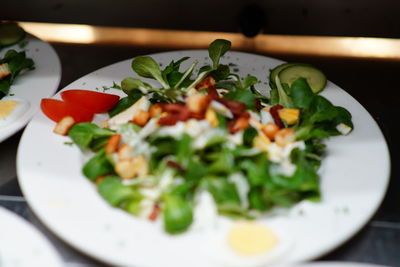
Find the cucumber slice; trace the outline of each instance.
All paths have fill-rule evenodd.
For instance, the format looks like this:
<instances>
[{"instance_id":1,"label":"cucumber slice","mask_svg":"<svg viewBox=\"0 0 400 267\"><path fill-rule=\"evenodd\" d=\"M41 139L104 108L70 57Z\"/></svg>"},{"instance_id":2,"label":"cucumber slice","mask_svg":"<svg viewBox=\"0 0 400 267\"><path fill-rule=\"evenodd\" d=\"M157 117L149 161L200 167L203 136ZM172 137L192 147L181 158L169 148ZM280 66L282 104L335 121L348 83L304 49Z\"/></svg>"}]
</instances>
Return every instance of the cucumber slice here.
<instances>
[{"instance_id":1,"label":"cucumber slice","mask_svg":"<svg viewBox=\"0 0 400 267\"><path fill-rule=\"evenodd\" d=\"M25 36L25 32L19 25L15 23L8 22L6 23L1 23L0 26L0 47L2 47L12 45L18 42L24 38Z\"/></svg>"},{"instance_id":2,"label":"cucumber slice","mask_svg":"<svg viewBox=\"0 0 400 267\"><path fill-rule=\"evenodd\" d=\"M282 64L277 66L270 71L269 80L270 84L275 84L276 77L282 69L283 69L289 66L293 65L293 63L284 63Z\"/></svg>"},{"instance_id":3,"label":"cucumber slice","mask_svg":"<svg viewBox=\"0 0 400 267\"><path fill-rule=\"evenodd\" d=\"M282 69L279 73L279 78L282 84L286 83L290 86L295 80L301 77L305 78L310 86L312 91L316 94L320 92L325 88L327 81L326 77L324 73L318 69L310 65L299 64L295 64Z\"/></svg>"},{"instance_id":4,"label":"cucumber slice","mask_svg":"<svg viewBox=\"0 0 400 267\"><path fill-rule=\"evenodd\" d=\"M270 85L271 85L276 87L275 80L276 82L276 78L281 71L282 70L288 67L296 65L304 65L308 66L308 64L302 63L284 63L277 66L273 69L270 72L269 81Z\"/></svg>"}]
</instances>

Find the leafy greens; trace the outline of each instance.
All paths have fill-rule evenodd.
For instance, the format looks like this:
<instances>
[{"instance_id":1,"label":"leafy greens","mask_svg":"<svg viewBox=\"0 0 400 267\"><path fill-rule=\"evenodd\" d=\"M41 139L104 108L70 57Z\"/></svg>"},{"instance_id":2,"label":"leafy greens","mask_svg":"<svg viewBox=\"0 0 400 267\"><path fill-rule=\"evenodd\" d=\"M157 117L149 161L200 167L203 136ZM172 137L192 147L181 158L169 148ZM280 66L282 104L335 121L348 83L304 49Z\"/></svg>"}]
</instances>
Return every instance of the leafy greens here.
<instances>
[{"instance_id":1,"label":"leafy greens","mask_svg":"<svg viewBox=\"0 0 400 267\"><path fill-rule=\"evenodd\" d=\"M277 76L269 99L255 89L260 80L253 76L242 78L230 71L229 65L220 64L221 59L231 47L230 41L218 39L211 43L208 50L211 65L202 66L195 75L194 70L198 62L193 62L183 71L179 71L182 63L188 61L188 56L172 62L164 68L149 56L137 57L132 61L132 70L141 77L157 80L162 87L158 88L138 78L128 77L122 81L121 88L127 95L108 113L112 117L134 106L139 102L148 101L150 108L157 107L162 110L148 120L147 124L139 125L130 119L117 127L101 128L92 123L80 123L71 128L68 135L83 150L92 150L96 154L83 166L83 173L87 178L96 182L99 193L111 205L121 208L134 215L153 219L162 216L164 228L168 233L175 234L184 232L192 225L199 195L205 192L211 196L219 214L233 218L256 218L262 213L277 207L289 207L303 200L319 201L320 193L318 169L325 153L323 139L340 133L337 128L341 123L353 129L351 114L344 108L333 105L329 100L312 92L305 78L299 78L289 85L281 82ZM106 153L107 142L111 135L121 135L123 144L111 154ZM277 134L269 138L264 127L269 123L274 124L280 134L289 133L281 144ZM191 109L190 102L194 99L205 99L205 107L199 111ZM124 165L133 166L139 171L134 175L124 177L126 169L121 169ZM119 150L123 145L133 148L128 159ZM289 114L300 114L291 122L278 112L285 111ZM215 79L215 84L198 86L207 76ZM269 121L262 122L263 112L267 112ZM278 120L284 121L281 129L274 123ZM151 212L146 214L145 209L149 204Z\"/></svg>"},{"instance_id":2,"label":"leafy greens","mask_svg":"<svg viewBox=\"0 0 400 267\"><path fill-rule=\"evenodd\" d=\"M0 78L0 99L7 95L12 84L18 75L22 72L26 70L30 70L34 69L34 63L32 59L26 57L25 51L17 52L16 50L10 49L5 54L4 58L0 59L0 65L7 66L8 70L9 70L10 74Z\"/></svg>"}]
</instances>

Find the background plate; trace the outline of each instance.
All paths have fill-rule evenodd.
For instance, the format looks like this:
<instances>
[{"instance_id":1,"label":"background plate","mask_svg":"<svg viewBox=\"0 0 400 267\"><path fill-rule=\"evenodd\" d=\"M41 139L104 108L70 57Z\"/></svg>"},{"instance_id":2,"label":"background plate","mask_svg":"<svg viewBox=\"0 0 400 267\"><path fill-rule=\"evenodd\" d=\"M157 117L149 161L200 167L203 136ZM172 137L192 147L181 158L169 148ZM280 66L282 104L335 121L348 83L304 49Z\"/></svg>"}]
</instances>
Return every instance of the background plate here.
<instances>
[{"instance_id":1,"label":"background plate","mask_svg":"<svg viewBox=\"0 0 400 267\"><path fill-rule=\"evenodd\" d=\"M15 121L3 127L0 127L0 142L4 140L23 128L39 109L41 99L53 95L56 91L59 85L61 77L61 66L60 61L54 49L47 43L29 34L27 34L26 38L20 42L27 44L23 49L18 44L4 48L0 51L0 58L4 57L7 50L12 49L19 51L26 50L26 56L33 59L35 66L34 70L24 72L17 76L10 88L9 96L11 93L15 97L21 98L29 102L29 109Z\"/></svg>"},{"instance_id":2,"label":"background plate","mask_svg":"<svg viewBox=\"0 0 400 267\"><path fill-rule=\"evenodd\" d=\"M304 264L289 266L286 267L384 267L386 266L366 263L348 262L331 262L325 261L327 262L322 261L320 262L316 262Z\"/></svg>"},{"instance_id":3,"label":"background plate","mask_svg":"<svg viewBox=\"0 0 400 267\"><path fill-rule=\"evenodd\" d=\"M11 212L1 207L0 208L0 266L5 267L13 267L17 266L21 267L40 266L46 266L59 267L63 266L61 259L55 249L43 235L31 225L22 218Z\"/></svg>"},{"instance_id":4,"label":"background plate","mask_svg":"<svg viewBox=\"0 0 400 267\"><path fill-rule=\"evenodd\" d=\"M118 265L153 266L212 266L213 262L202 254L207 249L207 236L201 232L192 230L183 235L173 236L165 234L158 223L152 223L135 218L122 211L111 207L98 195L94 186L81 173L83 161L78 147L65 145L69 138L53 134L54 123L39 112L27 127L21 139L17 157L17 170L20 185L29 204L38 217L56 234L72 246L89 255L105 262ZM328 156L324 159L321 171L321 187L323 199L320 203L302 202L285 212L274 216L269 216L263 220L291 237L294 241L294 245L280 261L280 263L298 262L317 258L337 247L356 233L372 216L381 202L388 184L390 165L388 150L385 140L378 126L369 114L354 98L329 81L327 87L322 94L335 104L346 108L352 113L355 130L348 136L340 136L327 140ZM223 64L237 64L231 68L242 76L253 74L263 82L256 85L261 91L269 88L266 82L269 70L282 62L271 58L239 52L229 52L222 60ZM69 85L64 89L83 89L94 90L103 86L111 86L115 80L118 84L124 77L135 76L130 67L131 60L126 60L101 69L85 76ZM176 60L184 56L192 57L184 66L188 66L195 58L200 62L199 66L209 63L206 51L181 51L156 54L152 56L164 66L172 60ZM111 93L122 94L119 90L110 89Z\"/></svg>"}]
</instances>

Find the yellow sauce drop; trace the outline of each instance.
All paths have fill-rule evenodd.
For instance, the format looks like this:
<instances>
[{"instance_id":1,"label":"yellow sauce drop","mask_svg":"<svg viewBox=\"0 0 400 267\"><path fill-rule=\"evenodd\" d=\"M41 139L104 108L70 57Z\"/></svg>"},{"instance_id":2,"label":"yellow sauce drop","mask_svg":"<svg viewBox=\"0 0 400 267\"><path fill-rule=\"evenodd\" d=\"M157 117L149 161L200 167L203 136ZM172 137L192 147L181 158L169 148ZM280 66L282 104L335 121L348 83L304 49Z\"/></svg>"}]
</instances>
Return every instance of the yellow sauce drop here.
<instances>
[{"instance_id":1,"label":"yellow sauce drop","mask_svg":"<svg viewBox=\"0 0 400 267\"><path fill-rule=\"evenodd\" d=\"M267 252L277 245L278 240L275 234L269 229L257 223L253 222L242 222L233 226L230 230L228 234L228 242L231 248L238 253L247 256L252 256L261 254Z\"/></svg>"},{"instance_id":2,"label":"yellow sauce drop","mask_svg":"<svg viewBox=\"0 0 400 267\"><path fill-rule=\"evenodd\" d=\"M17 101L9 100L3 100L5 101L0 101L0 119L6 118L7 116L11 114L17 105L18 103Z\"/></svg>"}]
</instances>

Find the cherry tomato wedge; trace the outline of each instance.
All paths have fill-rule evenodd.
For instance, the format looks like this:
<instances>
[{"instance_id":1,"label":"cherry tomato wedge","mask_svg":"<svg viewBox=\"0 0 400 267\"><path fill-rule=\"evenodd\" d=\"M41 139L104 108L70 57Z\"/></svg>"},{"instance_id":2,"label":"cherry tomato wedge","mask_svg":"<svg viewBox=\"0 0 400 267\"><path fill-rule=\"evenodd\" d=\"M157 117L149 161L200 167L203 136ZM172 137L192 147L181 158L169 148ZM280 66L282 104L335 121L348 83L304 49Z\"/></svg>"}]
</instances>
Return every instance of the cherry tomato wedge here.
<instances>
[{"instance_id":1,"label":"cherry tomato wedge","mask_svg":"<svg viewBox=\"0 0 400 267\"><path fill-rule=\"evenodd\" d=\"M78 106L82 107L95 113L101 113L106 112L112 108L116 105L120 98L120 97L116 95L98 92L86 90L73 89L75 90L69 90L61 92L61 98L66 102L72 103Z\"/></svg>"},{"instance_id":2,"label":"cherry tomato wedge","mask_svg":"<svg viewBox=\"0 0 400 267\"><path fill-rule=\"evenodd\" d=\"M47 117L56 122L59 122L63 117L68 116L72 116L76 123L83 122L88 122L92 121L94 114L92 111L89 111L81 107L68 102L63 101L54 99L41 99L41 108L43 112Z\"/></svg>"}]
</instances>

